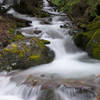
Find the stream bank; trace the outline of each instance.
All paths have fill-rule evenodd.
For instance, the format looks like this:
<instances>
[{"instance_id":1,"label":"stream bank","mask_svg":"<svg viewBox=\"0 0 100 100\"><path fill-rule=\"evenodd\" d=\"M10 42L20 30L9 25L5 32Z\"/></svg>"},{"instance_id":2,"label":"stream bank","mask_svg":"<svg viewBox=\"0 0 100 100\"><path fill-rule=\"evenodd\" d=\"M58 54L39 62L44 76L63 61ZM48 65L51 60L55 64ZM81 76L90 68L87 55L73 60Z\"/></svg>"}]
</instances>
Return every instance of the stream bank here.
<instances>
[{"instance_id":1,"label":"stream bank","mask_svg":"<svg viewBox=\"0 0 100 100\"><path fill-rule=\"evenodd\" d=\"M74 37L74 41L77 46L83 50L87 51L89 56L92 57L96 59L100 59L100 40L99 42L100 38L100 2L99 0L93 1L95 0L69 0L71 1L67 0L51 0L51 2L57 6L58 6L59 10L64 12L70 15L72 20L75 25L77 25L78 29L78 31L76 35Z\"/></svg>"}]
</instances>

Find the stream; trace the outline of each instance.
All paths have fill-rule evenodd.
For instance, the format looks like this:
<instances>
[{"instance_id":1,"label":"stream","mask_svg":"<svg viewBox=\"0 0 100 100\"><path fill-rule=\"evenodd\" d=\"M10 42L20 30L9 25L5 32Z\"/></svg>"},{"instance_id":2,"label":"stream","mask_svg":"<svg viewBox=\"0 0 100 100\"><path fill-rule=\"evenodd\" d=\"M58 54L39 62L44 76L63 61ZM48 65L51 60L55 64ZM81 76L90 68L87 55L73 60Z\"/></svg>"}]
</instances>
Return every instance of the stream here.
<instances>
[{"instance_id":1,"label":"stream","mask_svg":"<svg viewBox=\"0 0 100 100\"><path fill-rule=\"evenodd\" d=\"M52 7L50 6L48 1L47 0L43 0L44 2L43 6L44 4L43 10L51 14L51 16L46 18L41 18L31 17L27 15L24 15L20 14L13 9L11 8L8 12L8 14L10 14L18 18L27 20L32 21L31 26L23 28L17 29L17 30L22 32L22 34L28 37L37 37L42 39L49 40L51 43L48 45L46 45L55 52L55 56L54 61L48 64L45 64L29 68L29 69L23 71L13 72L12 73L2 72L0 74L0 100L39 100L39 97L41 93L41 86L37 86L33 88L31 88L21 84L29 75L35 75L39 77L42 75L44 75L48 78L53 79L55 80L56 78L67 79L80 79L94 76L98 74L100 74L100 61L90 58L88 56L86 52L82 51L78 48L75 45L70 34L72 28L72 23L66 14L59 12L58 11L55 7ZM55 100L94 100L94 94L92 93L75 94L77 90L73 89L68 89L66 90L62 84L59 88L54 91L56 96L55 95ZM41 33L37 35L32 32L35 30L41 30ZM18 81L16 82L10 80L12 77L16 79ZM67 28L61 28L61 26L65 25L66 23ZM19 85L17 85L17 82L19 83Z\"/></svg>"}]
</instances>

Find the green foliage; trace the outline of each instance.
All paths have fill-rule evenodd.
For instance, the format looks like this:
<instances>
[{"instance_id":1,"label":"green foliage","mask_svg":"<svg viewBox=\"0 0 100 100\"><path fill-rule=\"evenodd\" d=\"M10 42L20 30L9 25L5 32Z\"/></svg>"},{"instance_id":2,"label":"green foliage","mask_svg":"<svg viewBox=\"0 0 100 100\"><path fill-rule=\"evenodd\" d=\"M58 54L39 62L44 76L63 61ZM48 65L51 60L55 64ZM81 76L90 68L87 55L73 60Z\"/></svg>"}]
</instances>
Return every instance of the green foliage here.
<instances>
[{"instance_id":1,"label":"green foliage","mask_svg":"<svg viewBox=\"0 0 100 100\"><path fill-rule=\"evenodd\" d=\"M52 0L52 3L56 5L59 5L60 0Z\"/></svg>"},{"instance_id":2,"label":"green foliage","mask_svg":"<svg viewBox=\"0 0 100 100\"><path fill-rule=\"evenodd\" d=\"M52 1L55 5L59 6L60 10L64 12L71 13L72 11L72 7L75 3L76 4L80 2L80 0L52 0Z\"/></svg>"},{"instance_id":3,"label":"green foliage","mask_svg":"<svg viewBox=\"0 0 100 100\"><path fill-rule=\"evenodd\" d=\"M84 8L84 12L82 12L84 16L85 11L86 10L88 9L89 7L90 13L89 17L90 16L97 16L98 15L96 10L97 10L97 5L99 4L100 6L100 0L95 0L97 1L93 0L52 0L52 4L53 3L59 7L61 11L66 12L70 14L72 14L72 11L75 9L77 9L78 6L82 7L84 5L88 5L87 8L87 9L85 9ZM77 5L76 8L75 7L73 8L74 5ZM100 10L100 9L98 9L99 12ZM78 12L76 13L81 13L79 12Z\"/></svg>"}]
</instances>

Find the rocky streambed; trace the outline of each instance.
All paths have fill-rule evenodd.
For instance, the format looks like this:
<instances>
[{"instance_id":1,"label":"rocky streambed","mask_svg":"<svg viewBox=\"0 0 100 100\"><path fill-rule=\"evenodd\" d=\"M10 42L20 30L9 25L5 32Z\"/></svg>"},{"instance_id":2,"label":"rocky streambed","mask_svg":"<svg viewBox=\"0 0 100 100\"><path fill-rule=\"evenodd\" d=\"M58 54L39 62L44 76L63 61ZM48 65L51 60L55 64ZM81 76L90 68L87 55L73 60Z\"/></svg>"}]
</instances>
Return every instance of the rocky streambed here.
<instances>
[{"instance_id":1,"label":"rocky streambed","mask_svg":"<svg viewBox=\"0 0 100 100\"><path fill-rule=\"evenodd\" d=\"M100 62L97 60L88 57L87 53L77 48L72 40L73 35L77 32L73 31L73 27L72 23L66 14L58 11L56 7L51 5L47 0L40 1L32 0L27 1L27 0L6 0L0 2L0 21L1 19L0 26L0 63L0 100L48 100L46 99L53 100L96 100L100 99Z\"/></svg>"}]
</instances>

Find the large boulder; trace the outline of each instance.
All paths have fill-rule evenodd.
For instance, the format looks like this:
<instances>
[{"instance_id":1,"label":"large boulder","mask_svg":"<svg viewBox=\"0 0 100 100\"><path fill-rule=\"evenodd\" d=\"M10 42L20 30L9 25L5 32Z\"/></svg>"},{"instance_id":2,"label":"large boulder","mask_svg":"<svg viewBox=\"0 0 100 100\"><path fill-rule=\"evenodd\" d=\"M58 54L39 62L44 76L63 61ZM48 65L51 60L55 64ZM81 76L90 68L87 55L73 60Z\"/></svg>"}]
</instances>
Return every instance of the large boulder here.
<instances>
[{"instance_id":1,"label":"large boulder","mask_svg":"<svg viewBox=\"0 0 100 100\"><path fill-rule=\"evenodd\" d=\"M87 43L89 42L90 38L88 35L90 33L78 32L74 37L74 41L77 46L82 49L85 50L86 48Z\"/></svg>"},{"instance_id":2,"label":"large boulder","mask_svg":"<svg viewBox=\"0 0 100 100\"><path fill-rule=\"evenodd\" d=\"M19 35L14 39L11 40L14 41L14 40L17 42L13 42L3 49L0 50L0 70L7 70L9 71L17 69L24 69L34 66L41 64L43 64L48 63L52 61L54 57L54 55L53 51L49 49L49 48L45 46L46 43L50 43L48 41L44 40L40 40L36 38L24 38L23 36Z\"/></svg>"},{"instance_id":3,"label":"large boulder","mask_svg":"<svg viewBox=\"0 0 100 100\"><path fill-rule=\"evenodd\" d=\"M86 50L88 52L89 56L94 57L92 58L100 59L100 16L97 16L93 21L85 25L85 24L80 25L80 27L85 29L86 30L82 32L78 32L74 37L74 41L76 45L84 50Z\"/></svg>"}]
</instances>

